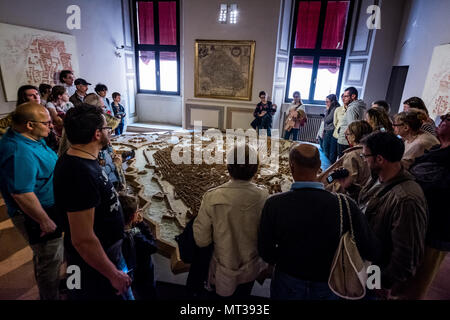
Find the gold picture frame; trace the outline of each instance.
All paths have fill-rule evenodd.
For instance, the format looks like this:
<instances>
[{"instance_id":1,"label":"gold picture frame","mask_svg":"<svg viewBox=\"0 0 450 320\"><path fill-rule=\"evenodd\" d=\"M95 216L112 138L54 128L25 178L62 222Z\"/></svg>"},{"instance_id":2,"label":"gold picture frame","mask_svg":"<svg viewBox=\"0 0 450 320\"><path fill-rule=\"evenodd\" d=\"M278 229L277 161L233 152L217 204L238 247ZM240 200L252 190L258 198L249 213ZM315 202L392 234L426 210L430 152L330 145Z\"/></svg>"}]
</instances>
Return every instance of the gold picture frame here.
<instances>
[{"instance_id":1,"label":"gold picture frame","mask_svg":"<svg viewBox=\"0 0 450 320\"><path fill-rule=\"evenodd\" d=\"M237 100L245 100L250 101L252 97L255 47L255 41L211 40L195 40L195 55L194 96L204 98L226 99Z\"/></svg>"}]
</instances>

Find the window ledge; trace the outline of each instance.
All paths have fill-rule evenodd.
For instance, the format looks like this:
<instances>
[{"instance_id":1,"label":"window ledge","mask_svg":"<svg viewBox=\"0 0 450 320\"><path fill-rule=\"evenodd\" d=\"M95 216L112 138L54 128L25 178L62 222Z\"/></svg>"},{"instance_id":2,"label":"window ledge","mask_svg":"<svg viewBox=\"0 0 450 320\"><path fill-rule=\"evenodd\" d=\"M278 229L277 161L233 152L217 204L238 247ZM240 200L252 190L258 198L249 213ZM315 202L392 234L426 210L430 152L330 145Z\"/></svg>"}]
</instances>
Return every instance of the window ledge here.
<instances>
[{"instance_id":1,"label":"window ledge","mask_svg":"<svg viewBox=\"0 0 450 320\"><path fill-rule=\"evenodd\" d=\"M136 96L139 97L146 99L155 99L165 101L174 101L179 102L177 101L182 101L182 97L177 95L165 95L159 94L141 93L137 93Z\"/></svg>"}]
</instances>

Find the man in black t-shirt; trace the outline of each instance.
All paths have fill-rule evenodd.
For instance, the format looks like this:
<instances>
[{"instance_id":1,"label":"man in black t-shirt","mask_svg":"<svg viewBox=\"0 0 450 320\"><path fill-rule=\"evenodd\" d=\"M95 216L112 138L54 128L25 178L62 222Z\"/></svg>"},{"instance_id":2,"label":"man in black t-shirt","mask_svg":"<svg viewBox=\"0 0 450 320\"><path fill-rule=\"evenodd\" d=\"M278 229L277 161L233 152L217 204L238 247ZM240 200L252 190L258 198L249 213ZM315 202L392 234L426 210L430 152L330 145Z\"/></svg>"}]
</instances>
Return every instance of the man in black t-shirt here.
<instances>
[{"instance_id":1,"label":"man in black t-shirt","mask_svg":"<svg viewBox=\"0 0 450 320\"><path fill-rule=\"evenodd\" d=\"M62 221L65 234L65 247L68 266L77 265L81 271L81 289L69 289L69 299L126 299L131 282L130 278L126 273L126 266L122 254L121 247L124 231L124 227L122 211L117 195L112 184L99 165L97 158L99 151L108 144L112 128L107 126L106 120L100 108L84 104L68 111L64 123L64 127L71 147L57 162L54 175L54 189L56 206Z\"/></svg>"}]
</instances>

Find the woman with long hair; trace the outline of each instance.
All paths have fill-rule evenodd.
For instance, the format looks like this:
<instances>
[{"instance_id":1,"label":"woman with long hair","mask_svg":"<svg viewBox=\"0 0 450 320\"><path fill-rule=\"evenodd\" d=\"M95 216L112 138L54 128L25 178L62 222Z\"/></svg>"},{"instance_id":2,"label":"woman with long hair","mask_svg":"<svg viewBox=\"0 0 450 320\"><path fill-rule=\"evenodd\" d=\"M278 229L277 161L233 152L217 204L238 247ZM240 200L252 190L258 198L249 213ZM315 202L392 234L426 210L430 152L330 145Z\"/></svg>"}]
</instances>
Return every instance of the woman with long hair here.
<instances>
[{"instance_id":1,"label":"woman with long hair","mask_svg":"<svg viewBox=\"0 0 450 320\"><path fill-rule=\"evenodd\" d=\"M284 139L288 141L292 133L293 141L298 141L298 134L301 126L303 126L306 121L306 116L305 109L301 100L300 92L296 90L293 94L293 101L290 107L286 118L285 127L284 126L285 132Z\"/></svg>"},{"instance_id":2,"label":"woman with long hair","mask_svg":"<svg viewBox=\"0 0 450 320\"><path fill-rule=\"evenodd\" d=\"M333 138L333 133L335 129L334 122L334 113L336 108L340 106L335 94L331 94L326 97L326 111L324 121L323 145L323 149L326 157L332 162L336 161L337 153L337 139Z\"/></svg>"},{"instance_id":3,"label":"woman with long hair","mask_svg":"<svg viewBox=\"0 0 450 320\"><path fill-rule=\"evenodd\" d=\"M436 126L434 120L429 117L429 113L427 108L424 102L421 98L417 97L411 97L403 102L404 106L403 111L407 111L411 108L413 108L421 110L426 114L426 118L422 121L421 129L430 133L435 136L436 136Z\"/></svg>"},{"instance_id":4,"label":"woman with long hair","mask_svg":"<svg viewBox=\"0 0 450 320\"><path fill-rule=\"evenodd\" d=\"M62 136L63 120L67 111L74 106L69 100L69 96L67 91L65 87L58 85L53 87L46 106L49 112L53 122L56 134L60 137Z\"/></svg>"},{"instance_id":5,"label":"woman with long hair","mask_svg":"<svg viewBox=\"0 0 450 320\"><path fill-rule=\"evenodd\" d=\"M378 130L386 132L392 132L394 131L391 120L386 112L384 108L378 107L375 107L368 109L366 113L366 120L371 126L374 131Z\"/></svg>"}]
</instances>

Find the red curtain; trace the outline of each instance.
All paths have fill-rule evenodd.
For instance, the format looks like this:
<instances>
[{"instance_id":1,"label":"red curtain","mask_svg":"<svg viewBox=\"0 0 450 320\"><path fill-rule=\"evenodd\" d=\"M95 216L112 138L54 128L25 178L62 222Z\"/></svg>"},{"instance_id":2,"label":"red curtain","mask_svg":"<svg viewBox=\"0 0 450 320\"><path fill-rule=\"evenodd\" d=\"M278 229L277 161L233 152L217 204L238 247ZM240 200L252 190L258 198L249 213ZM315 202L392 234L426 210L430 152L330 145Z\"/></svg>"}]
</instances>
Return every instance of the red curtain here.
<instances>
[{"instance_id":1,"label":"red curtain","mask_svg":"<svg viewBox=\"0 0 450 320\"><path fill-rule=\"evenodd\" d=\"M153 2L138 2L138 14L139 36L139 44L154 44L154 29L153 6Z\"/></svg>"},{"instance_id":2,"label":"red curtain","mask_svg":"<svg viewBox=\"0 0 450 320\"><path fill-rule=\"evenodd\" d=\"M142 62L146 65L148 65L149 62L153 60L155 60L155 52L153 51L139 51L139 56Z\"/></svg>"},{"instance_id":3,"label":"red curtain","mask_svg":"<svg viewBox=\"0 0 450 320\"><path fill-rule=\"evenodd\" d=\"M175 52L160 52L160 61L176 61L177 59L177 53Z\"/></svg>"},{"instance_id":4,"label":"red curtain","mask_svg":"<svg viewBox=\"0 0 450 320\"><path fill-rule=\"evenodd\" d=\"M312 68L313 66L313 57L303 56L294 56L293 58L293 62L292 67L295 68Z\"/></svg>"},{"instance_id":5,"label":"red curtain","mask_svg":"<svg viewBox=\"0 0 450 320\"><path fill-rule=\"evenodd\" d=\"M167 2L159 2L159 22L160 44L163 45L177 45L176 32L177 28L176 15L176 1L169 1Z\"/></svg>"},{"instance_id":6,"label":"red curtain","mask_svg":"<svg viewBox=\"0 0 450 320\"><path fill-rule=\"evenodd\" d=\"M297 20L296 37L295 48L310 49L314 49L316 45L316 41L320 14L321 2L319 1L301 1L299 4Z\"/></svg>"},{"instance_id":7,"label":"red curtain","mask_svg":"<svg viewBox=\"0 0 450 320\"><path fill-rule=\"evenodd\" d=\"M340 66L341 60L341 58L337 57L320 57L319 62L319 68L323 68L327 69L332 73L334 73L338 71ZM303 56L294 56L293 58L293 62L292 67L295 68L311 68L312 70L313 64L313 57Z\"/></svg>"},{"instance_id":8,"label":"red curtain","mask_svg":"<svg viewBox=\"0 0 450 320\"><path fill-rule=\"evenodd\" d=\"M329 1L327 4L327 10L321 47L323 49L342 49L348 12L350 1ZM301 1L299 5L297 23L295 48L306 49L315 49L320 13L321 2L317 1ZM330 57L321 57L319 61L319 68L326 68L333 73L337 72L340 66L340 58ZM313 64L313 57L305 56L294 56L293 61L293 67L298 68L312 68Z\"/></svg>"},{"instance_id":9,"label":"red curtain","mask_svg":"<svg viewBox=\"0 0 450 320\"><path fill-rule=\"evenodd\" d=\"M347 20L347 15L350 3L349 1L330 1L328 3L325 23L323 36L322 43L322 49L342 49L344 40L345 29Z\"/></svg>"}]
</instances>

